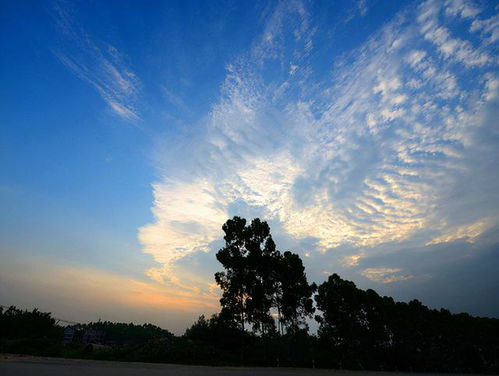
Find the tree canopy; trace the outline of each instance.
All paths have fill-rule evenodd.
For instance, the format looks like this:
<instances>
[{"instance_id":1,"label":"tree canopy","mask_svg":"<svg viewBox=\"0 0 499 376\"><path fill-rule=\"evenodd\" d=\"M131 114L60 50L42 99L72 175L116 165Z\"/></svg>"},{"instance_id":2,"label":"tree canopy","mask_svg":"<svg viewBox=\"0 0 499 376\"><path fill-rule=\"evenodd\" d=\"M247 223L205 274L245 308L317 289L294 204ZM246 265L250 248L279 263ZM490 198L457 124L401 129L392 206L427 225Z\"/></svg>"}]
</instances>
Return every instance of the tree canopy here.
<instances>
[{"instance_id":1,"label":"tree canopy","mask_svg":"<svg viewBox=\"0 0 499 376\"><path fill-rule=\"evenodd\" d=\"M215 278L222 290L222 297L220 301L222 308L221 314L228 317L244 331L246 322L262 334L276 332L276 325L272 313L276 314L280 333L283 326L289 330L295 330L302 326L306 325L304 318L314 313L312 295L316 288L315 284L309 285L302 261L298 255L287 251L282 254L278 251L270 233L270 227L266 222L256 218L247 225L246 219L235 217L226 222L223 226L225 246L219 250L216 256L226 271L216 273Z\"/></svg>"}]
</instances>

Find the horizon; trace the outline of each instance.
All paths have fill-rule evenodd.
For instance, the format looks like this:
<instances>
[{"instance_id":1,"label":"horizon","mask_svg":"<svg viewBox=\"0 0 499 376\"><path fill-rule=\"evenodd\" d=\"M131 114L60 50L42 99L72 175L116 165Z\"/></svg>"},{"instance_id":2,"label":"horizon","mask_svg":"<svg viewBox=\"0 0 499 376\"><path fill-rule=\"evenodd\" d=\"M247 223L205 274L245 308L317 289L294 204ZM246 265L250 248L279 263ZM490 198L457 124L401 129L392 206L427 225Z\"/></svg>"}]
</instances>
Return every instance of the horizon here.
<instances>
[{"instance_id":1,"label":"horizon","mask_svg":"<svg viewBox=\"0 0 499 376\"><path fill-rule=\"evenodd\" d=\"M428 307L499 319L499 124L498 27L499 7L488 1L358 1L220 2L86 2L63 0L0 3L0 60L2 129L0 247L0 305L36 308L67 320L81 322L103 320L154 324L180 335L199 316L218 312L221 293L213 274L222 269L214 255L223 245L222 223L234 216L267 221L279 250L297 252L305 264L308 280L320 284L335 272L364 290L369 288L400 301L419 300Z\"/></svg>"}]
</instances>

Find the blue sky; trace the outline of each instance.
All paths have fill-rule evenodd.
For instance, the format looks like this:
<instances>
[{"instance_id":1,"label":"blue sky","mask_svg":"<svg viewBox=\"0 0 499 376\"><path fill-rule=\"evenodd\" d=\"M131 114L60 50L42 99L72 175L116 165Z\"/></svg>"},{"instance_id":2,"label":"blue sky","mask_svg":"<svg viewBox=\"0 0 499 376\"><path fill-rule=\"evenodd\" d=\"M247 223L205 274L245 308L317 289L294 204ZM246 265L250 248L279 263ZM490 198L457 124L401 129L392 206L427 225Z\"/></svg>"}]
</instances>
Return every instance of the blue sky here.
<instances>
[{"instance_id":1,"label":"blue sky","mask_svg":"<svg viewBox=\"0 0 499 376\"><path fill-rule=\"evenodd\" d=\"M320 283L332 272L400 300L419 298L429 306L499 317L497 298L499 257L499 192L498 67L499 10L493 1L298 1L279 2L38 1L2 2L0 14L1 146L0 304L42 308L72 320L150 321L180 333L197 315L218 310L218 291L212 276L219 268L213 255L221 245L221 225L231 216L259 217L269 222L280 249L297 251L304 259L310 279Z\"/></svg>"}]
</instances>

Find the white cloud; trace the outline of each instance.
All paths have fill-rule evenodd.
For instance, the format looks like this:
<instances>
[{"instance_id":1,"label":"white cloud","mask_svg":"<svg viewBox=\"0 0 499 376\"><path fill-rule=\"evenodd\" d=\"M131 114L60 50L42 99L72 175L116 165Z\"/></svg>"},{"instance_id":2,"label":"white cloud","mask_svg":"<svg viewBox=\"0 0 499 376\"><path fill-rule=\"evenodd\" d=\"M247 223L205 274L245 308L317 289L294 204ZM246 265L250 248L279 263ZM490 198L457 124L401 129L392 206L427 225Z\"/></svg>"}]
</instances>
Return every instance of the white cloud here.
<instances>
[{"instance_id":1,"label":"white cloud","mask_svg":"<svg viewBox=\"0 0 499 376\"><path fill-rule=\"evenodd\" d=\"M430 1L401 15L344 58L347 63L337 65L333 74L316 83L309 75L300 80L289 80L289 68L295 64L295 55L301 56L300 70L295 70L294 77L310 68L306 50L313 35L309 14L296 4L289 8L277 7L251 51L228 66L219 103L213 107L195 147L174 156L166 154L160 162L164 181L155 185L154 222L142 229L140 238L145 248L161 265L149 273L156 280L176 278L174 268L178 260L199 251L209 251L210 243L222 237L221 224L230 216L246 212L279 223L281 231L295 240L313 238L317 251L324 252L347 244L354 250L341 261L348 266L356 266L361 257L358 248L367 254L374 247L390 243L402 242L425 233L429 227L446 219L447 227L440 229L443 235L456 226L451 218L443 218L441 208L452 204L448 194L469 171L465 158L471 150L480 149L474 134L480 129L484 110L493 96L495 82L493 76L484 74L484 80L466 80L468 69L489 70L494 66L489 58L490 49L475 50L465 41L451 38L452 24L440 25L438 15L443 12L442 3ZM388 283L413 278L397 269L367 268L362 274L373 281ZM282 20L295 16L301 31L300 38L293 34L292 54L285 53L285 31ZM283 71L283 79L266 77L262 60L278 59ZM285 88L277 97L273 91ZM404 41L393 48L396 40ZM422 245L432 240L425 237Z\"/></svg>"},{"instance_id":2,"label":"white cloud","mask_svg":"<svg viewBox=\"0 0 499 376\"><path fill-rule=\"evenodd\" d=\"M420 12L418 19L420 26L420 30L426 39L437 46L439 52L448 60L458 62L469 67L478 66L482 66L493 61L489 54L484 51L479 47L474 47L470 41L454 37L449 29L439 23L438 17L442 10L443 2L434 0L428 0L420 5ZM478 9L461 1L446 1L445 13L455 16L459 15L464 18L472 18L479 13Z\"/></svg>"},{"instance_id":3,"label":"white cloud","mask_svg":"<svg viewBox=\"0 0 499 376\"><path fill-rule=\"evenodd\" d=\"M139 237L140 241L145 245L144 252L152 255L155 261L163 266L151 269L147 273L155 281L162 282L166 279L178 284L171 270L173 262L193 252L200 251L209 251L208 244L220 237L220 230L228 215L221 197L217 193L214 185L206 180L198 180L191 183L170 182L154 185L154 191L155 203L153 212L155 217L155 223L140 228Z\"/></svg>"},{"instance_id":4,"label":"white cloud","mask_svg":"<svg viewBox=\"0 0 499 376\"><path fill-rule=\"evenodd\" d=\"M348 255L343 257L341 260L342 265L349 267L353 267L358 266L360 260L366 256L363 254L354 254L352 255Z\"/></svg>"},{"instance_id":5,"label":"white cloud","mask_svg":"<svg viewBox=\"0 0 499 376\"><path fill-rule=\"evenodd\" d=\"M484 36L488 36L484 41L485 44L491 44L497 42L499 39L499 15L495 15L486 19L475 19L472 23L470 27L470 32L475 32L479 31Z\"/></svg>"},{"instance_id":6,"label":"white cloud","mask_svg":"<svg viewBox=\"0 0 499 376\"><path fill-rule=\"evenodd\" d=\"M461 0L446 0L444 7L445 7L445 13L452 16L459 16L462 18L472 18L478 15L482 11L476 5L469 1Z\"/></svg>"}]
</instances>

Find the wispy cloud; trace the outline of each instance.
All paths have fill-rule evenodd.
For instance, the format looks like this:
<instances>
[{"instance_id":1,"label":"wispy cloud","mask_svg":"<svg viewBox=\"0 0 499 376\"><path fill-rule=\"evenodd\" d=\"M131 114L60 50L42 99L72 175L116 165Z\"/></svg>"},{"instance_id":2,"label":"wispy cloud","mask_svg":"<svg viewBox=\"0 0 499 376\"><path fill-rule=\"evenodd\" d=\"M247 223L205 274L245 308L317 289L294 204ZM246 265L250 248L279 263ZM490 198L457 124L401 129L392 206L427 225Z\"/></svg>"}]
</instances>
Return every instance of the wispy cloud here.
<instances>
[{"instance_id":1,"label":"wispy cloud","mask_svg":"<svg viewBox=\"0 0 499 376\"><path fill-rule=\"evenodd\" d=\"M482 234L491 227L490 221L486 219L483 219L471 224L459 226L452 228L446 228L443 233L439 236L426 243L426 245L445 243L451 242L457 240L464 240L470 243L472 243Z\"/></svg>"},{"instance_id":2,"label":"wispy cloud","mask_svg":"<svg viewBox=\"0 0 499 376\"><path fill-rule=\"evenodd\" d=\"M341 262L343 266L352 267L358 266L361 259L365 257L363 254L352 254L354 255L350 255L344 256L341 260Z\"/></svg>"},{"instance_id":3,"label":"wispy cloud","mask_svg":"<svg viewBox=\"0 0 499 376\"><path fill-rule=\"evenodd\" d=\"M161 266L148 272L156 280L181 280L175 269L178 260L200 251L208 252L215 240L221 237L220 228L226 217L248 211L279 224L281 231L296 240L311 238L315 240L315 251L324 252L347 245L353 249L344 259L345 264L356 266L360 260L359 247L366 253L381 245L422 237L422 245L448 235L458 224L447 209L455 205L451 196L457 186L471 174L469 154L491 159L496 155L479 154L484 145L476 137L489 126L483 117L495 97L494 51L486 41L475 47L469 35L452 36L455 18L472 25L478 14L457 5L450 10L440 1L427 1L415 9L406 10L364 43L336 63L332 75L319 78L298 72L312 72L314 66L309 59L316 29L303 4L295 1L291 7L278 6L249 53L229 64L219 103L213 107L202 132L173 158L166 152L160 163L164 181L154 185L154 222L139 231L145 252L150 253ZM363 275L376 282L391 283L412 278L412 274L400 274L398 269L364 268ZM276 78L265 74L269 64L275 62L286 73ZM498 218L487 214L489 223L498 223ZM472 69L477 79L471 79L466 70ZM438 229L438 233L428 237L429 229Z\"/></svg>"},{"instance_id":4,"label":"wispy cloud","mask_svg":"<svg viewBox=\"0 0 499 376\"><path fill-rule=\"evenodd\" d=\"M386 284L412 279L413 275L399 274L403 270L399 268L367 268L360 273L366 278L372 281L381 283Z\"/></svg>"},{"instance_id":5,"label":"wispy cloud","mask_svg":"<svg viewBox=\"0 0 499 376\"><path fill-rule=\"evenodd\" d=\"M368 0L356 0L354 4L348 12L346 19L345 18L344 23L348 23L354 19L359 16L361 17L365 17L368 13L370 7L369 2Z\"/></svg>"},{"instance_id":6,"label":"wispy cloud","mask_svg":"<svg viewBox=\"0 0 499 376\"><path fill-rule=\"evenodd\" d=\"M357 0L357 7L360 15L363 17L366 15L369 9L367 2L367 0Z\"/></svg>"},{"instance_id":7,"label":"wispy cloud","mask_svg":"<svg viewBox=\"0 0 499 376\"><path fill-rule=\"evenodd\" d=\"M137 103L140 81L127 65L124 57L117 48L104 42L96 42L75 19L74 10L70 3L56 0L53 4L53 12L56 25L63 39L63 47L57 49L53 52L64 65L81 79L93 87L116 115L125 120L136 124L140 119Z\"/></svg>"}]
</instances>

